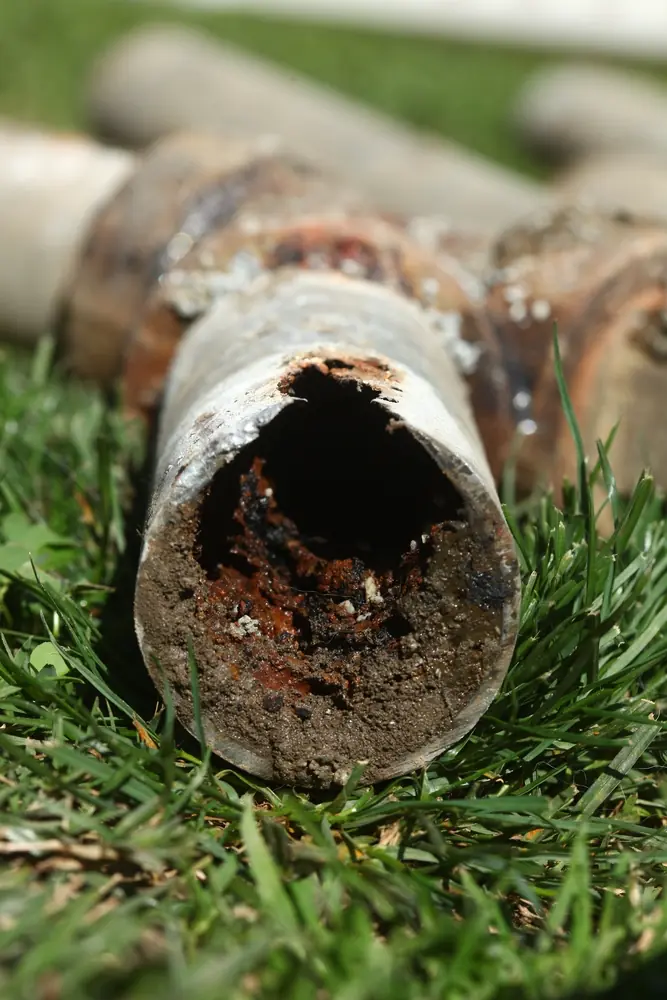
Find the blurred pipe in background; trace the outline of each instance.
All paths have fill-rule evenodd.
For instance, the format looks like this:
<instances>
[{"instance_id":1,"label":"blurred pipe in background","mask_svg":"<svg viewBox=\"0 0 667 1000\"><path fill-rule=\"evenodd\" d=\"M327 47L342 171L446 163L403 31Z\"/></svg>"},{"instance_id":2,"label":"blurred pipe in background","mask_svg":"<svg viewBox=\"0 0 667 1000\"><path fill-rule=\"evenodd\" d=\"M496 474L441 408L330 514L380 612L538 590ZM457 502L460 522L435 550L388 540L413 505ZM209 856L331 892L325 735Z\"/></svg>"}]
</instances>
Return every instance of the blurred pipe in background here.
<instances>
[{"instance_id":1,"label":"blurred pipe in background","mask_svg":"<svg viewBox=\"0 0 667 1000\"><path fill-rule=\"evenodd\" d=\"M667 55L667 6L659 0L174 0L175 6L259 13L277 17L292 17L411 33L442 36L475 42L590 51L644 58L660 58Z\"/></svg>"},{"instance_id":2,"label":"blurred pipe in background","mask_svg":"<svg viewBox=\"0 0 667 1000\"><path fill-rule=\"evenodd\" d=\"M93 72L88 93L89 122L93 131L105 139L132 147L142 147L179 128L209 130L247 140L269 131L278 134L296 153L331 171L363 193L376 209L410 215L444 215L451 223L491 231L548 202L545 190L535 183L440 138L423 135L371 109L261 59L255 58L198 32L174 25L145 26L129 34L108 52Z\"/></svg>"},{"instance_id":3,"label":"blurred pipe in background","mask_svg":"<svg viewBox=\"0 0 667 1000\"><path fill-rule=\"evenodd\" d=\"M31 344L47 332L53 323L59 297L70 275L76 256L97 208L125 181L135 167L135 156L125 151L102 147L83 136L53 135L3 121L0 125L0 296L0 330L5 339Z\"/></svg>"},{"instance_id":4,"label":"blurred pipe in background","mask_svg":"<svg viewBox=\"0 0 667 1000\"><path fill-rule=\"evenodd\" d=\"M667 161L667 89L637 73L584 64L546 66L530 76L519 94L512 116L515 129L528 147L553 161L572 161L599 154L652 154Z\"/></svg>"}]
</instances>

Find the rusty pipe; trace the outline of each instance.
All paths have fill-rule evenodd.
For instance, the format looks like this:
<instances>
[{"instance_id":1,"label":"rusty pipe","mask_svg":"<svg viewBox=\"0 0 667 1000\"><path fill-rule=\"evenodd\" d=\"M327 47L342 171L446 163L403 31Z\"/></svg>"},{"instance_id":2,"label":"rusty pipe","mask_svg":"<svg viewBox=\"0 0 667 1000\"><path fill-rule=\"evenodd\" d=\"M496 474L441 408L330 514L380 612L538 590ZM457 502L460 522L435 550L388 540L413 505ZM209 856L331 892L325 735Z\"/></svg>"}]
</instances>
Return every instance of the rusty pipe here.
<instances>
[{"instance_id":1,"label":"rusty pipe","mask_svg":"<svg viewBox=\"0 0 667 1000\"><path fill-rule=\"evenodd\" d=\"M194 727L186 667L188 635L199 665L207 739L233 762L281 780L317 785L341 781L361 754L370 780L423 763L472 725L497 690L508 662L516 627L517 569L493 483L516 432L520 432L519 479L525 489L570 470L574 454L559 408L551 351L552 321L558 320L568 381L589 445L612 429L620 402L631 409L628 433L620 433L623 486L639 469L647 441L659 479L667 465L656 430L666 371L660 364L667 242L664 226L627 217L561 211L506 230L490 250L491 267L481 276L476 242L420 220L403 224L367 213L359 199L284 152L264 146L230 146L210 136L180 135L154 146L112 198L102 204L84 242L60 310L60 349L73 371L103 380L120 379L127 409L151 415L162 398L156 477L136 595L137 630L148 669L160 686L168 678L183 722Z\"/></svg>"},{"instance_id":2,"label":"rusty pipe","mask_svg":"<svg viewBox=\"0 0 667 1000\"><path fill-rule=\"evenodd\" d=\"M147 665L158 685L169 680L181 719L194 730L189 674L188 635L199 667L201 717L208 745L237 766L280 783L325 786L344 783L356 761L366 761L366 781L387 779L424 765L471 728L493 700L509 664L517 625L518 581L514 550L458 371L434 335L423 309L400 293L360 276L287 267L279 273L256 273L249 257L244 286L217 300L183 338L169 376L162 413L154 495L147 524L136 593L137 632Z\"/></svg>"},{"instance_id":3,"label":"rusty pipe","mask_svg":"<svg viewBox=\"0 0 667 1000\"><path fill-rule=\"evenodd\" d=\"M89 84L88 115L92 130L109 141L140 148L178 129L210 130L246 140L266 131L279 134L300 156L337 173L341 180L361 190L376 209L412 214L444 214L456 225L496 228L549 201L547 191L535 183L444 140L423 135L359 103L194 30L172 25L152 25L134 30L109 50L94 70Z\"/></svg>"},{"instance_id":4,"label":"rusty pipe","mask_svg":"<svg viewBox=\"0 0 667 1000\"><path fill-rule=\"evenodd\" d=\"M287 155L263 148L223 144L209 136L180 135L157 144L123 188L97 214L62 312L61 348L72 369L105 380L120 372L126 407L148 415L162 401L155 480L135 598L137 633L147 667L159 687L168 681L182 722L195 729L188 676L188 636L199 666L202 715L208 742L226 759L266 778L311 786L342 782L357 760L368 760L366 780L385 778L424 764L471 727L493 699L508 666L516 632L518 574L513 546L470 406L464 377L472 378L487 407L489 434L497 433L503 386L491 380L493 345L479 306L483 285L465 259L480 250L475 240L457 239L439 224L411 223L439 252L417 245L404 226L366 213L358 198Z\"/></svg>"},{"instance_id":5,"label":"rusty pipe","mask_svg":"<svg viewBox=\"0 0 667 1000\"><path fill-rule=\"evenodd\" d=\"M667 229L661 220L637 217L625 212L598 212L575 206L520 222L500 235L490 250L485 311L499 345L517 419L522 431L517 457L517 480L520 491L576 479L576 459L554 375L553 332L557 326L566 378L588 456L596 456L596 441L606 441L613 428L618 425L611 456L619 490L629 495L643 468L650 468L663 488L667 487L667 441L661 431L664 393L667 389Z\"/></svg>"},{"instance_id":6,"label":"rusty pipe","mask_svg":"<svg viewBox=\"0 0 667 1000\"><path fill-rule=\"evenodd\" d=\"M191 637L200 672L201 703L208 741L230 761L273 779L320 786L343 781L358 759L368 760L367 780L388 777L425 763L474 724L496 693L509 663L516 632L518 576L515 554L470 406L462 372L484 374L488 330L473 297L481 298L481 283L461 262L449 273L443 265L455 253L451 234L434 225L429 233L444 253L438 261L397 224L367 214L358 200L295 159L272 148L221 143L209 136L180 135L164 141L144 156L110 197L102 197L73 264L68 260L57 310L59 351L70 370L106 383L120 377L127 409L151 416L163 393L155 481L136 592L137 633L147 667L160 688L168 680L182 721L193 729L186 641Z\"/></svg>"}]
</instances>

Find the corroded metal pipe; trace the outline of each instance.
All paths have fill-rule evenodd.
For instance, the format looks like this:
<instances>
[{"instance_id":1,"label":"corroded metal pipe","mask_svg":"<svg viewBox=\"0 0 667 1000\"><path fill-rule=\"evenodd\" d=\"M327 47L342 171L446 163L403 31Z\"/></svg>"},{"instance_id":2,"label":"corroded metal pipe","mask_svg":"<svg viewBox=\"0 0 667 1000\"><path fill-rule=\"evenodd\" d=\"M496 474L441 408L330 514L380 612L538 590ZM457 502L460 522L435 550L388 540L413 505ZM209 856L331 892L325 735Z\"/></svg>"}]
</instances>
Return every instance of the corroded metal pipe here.
<instances>
[{"instance_id":1,"label":"corroded metal pipe","mask_svg":"<svg viewBox=\"0 0 667 1000\"><path fill-rule=\"evenodd\" d=\"M88 98L90 127L105 139L140 148L177 129L215 130L220 134L246 139L269 130L281 136L300 155L335 172L342 180L363 191L374 208L410 214L444 214L456 225L498 227L548 201L547 191L532 181L444 140L423 135L363 105L286 70L221 43L203 33L173 25L150 25L131 32L105 55L92 75Z\"/></svg>"},{"instance_id":2,"label":"corroded metal pipe","mask_svg":"<svg viewBox=\"0 0 667 1000\"><path fill-rule=\"evenodd\" d=\"M136 362L126 354L150 292L160 287L160 277L186 258L189 250L211 234L228 225L241 225L257 211L276 213L305 212L334 200L340 211L360 204L360 199L291 157L272 139L251 143L224 141L211 135L183 133L165 138L137 161L137 167L111 197L99 201L95 220L82 244L78 265L67 288L60 325L61 345L68 368L85 377L105 382L118 376ZM146 402L150 384L159 392L176 341L163 337L169 348L158 377L147 372L140 374L144 410L155 404ZM126 393L128 407L140 402Z\"/></svg>"},{"instance_id":3,"label":"corroded metal pipe","mask_svg":"<svg viewBox=\"0 0 667 1000\"><path fill-rule=\"evenodd\" d=\"M427 218L392 221L368 215L359 197L276 148L262 144L229 144L207 135L183 134L156 144L117 195L103 206L87 238L63 311L62 342L69 365L80 374L108 380L122 373L127 407L147 413L156 405L177 344L190 322L218 296L236 288L253 268L279 269L289 265L343 268L390 282L433 316L442 342L461 362L476 422L493 475L499 476L518 429L521 445L518 455L519 484L526 492L539 483L557 483L573 470L573 447L561 416L551 350L553 326L557 324L575 405L590 455L620 419L613 457L622 488L629 489L644 465L651 465L659 482L667 484L667 454L656 431L667 374L663 362L667 232L664 223L617 213L572 208L539 213L502 233L495 241L463 235Z\"/></svg>"},{"instance_id":4,"label":"corroded metal pipe","mask_svg":"<svg viewBox=\"0 0 667 1000\"><path fill-rule=\"evenodd\" d=\"M516 628L518 585L514 550L457 369L438 344L423 309L398 292L359 276L287 268L282 273L251 276L246 287L221 298L186 334L170 374L162 413L156 479L136 591L137 635L155 682L170 681L181 720L194 729L187 642L190 635L200 674L201 716L208 745L238 766L272 780L310 786L344 782L356 761L367 761L366 780L386 779L422 766L472 727L494 698L510 661Z\"/></svg>"},{"instance_id":5,"label":"corroded metal pipe","mask_svg":"<svg viewBox=\"0 0 667 1000\"><path fill-rule=\"evenodd\" d=\"M577 461L554 376L553 331L557 325L567 383L588 456L596 456L596 440L605 440L618 423L611 456L619 490L629 494L643 468L651 468L661 486L667 487L667 437L662 433L664 400L667 383L667 229L663 222L635 217L625 212L602 213L574 207L518 224L501 235L490 251L485 310L498 341L522 435L517 460L517 477L520 490L530 490L538 484L559 484L565 475L574 482Z\"/></svg>"},{"instance_id":6,"label":"corroded metal pipe","mask_svg":"<svg viewBox=\"0 0 667 1000\"><path fill-rule=\"evenodd\" d=\"M368 761L366 780L383 779L422 765L472 727L496 694L510 660L516 634L519 585L515 553L469 401L469 386L490 446L511 414L491 335L480 309L483 287L474 270L480 244L422 220L403 225L367 214L358 199L286 154L268 148L224 144L209 136L179 135L156 145L118 192L98 210L61 309L60 346L71 369L106 382L120 374L126 408L150 416L168 385L161 409L155 480L136 591L137 634L147 667L160 689L168 682L184 725L194 729L188 641L199 666L202 719L209 745L238 766L275 780L323 787L343 781L358 760ZM421 246L408 231L421 232Z\"/></svg>"},{"instance_id":7,"label":"corroded metal pipe","mask_svg":"<svg viewBox=\"0 0 667 1000\"><path fill-rule=\"evenodd\" d=\"M367 213L359 198L273 146L225 144L211 137L185 134L158 143L97 212L60 298L60 351L73 371L104 381L120 378L126 408L151 418L162 398L155 481L136 593L137 632L147 666L159 687L168 681L184 723L194 729L188 642L199 666L202 718L210 745L238 765L281 781L323 786L342 781L358 759L368 760L367 781L390 776L427 761L472 726L496 693L509 661L516 629L519 572L493 482L519 433L518 479L523 490L572 472L575 455L560 410L551 354L553 321L559 324L567 378L589 450L623 416L613 456L619 486L628 488L647 457L664 483L667 458L658 429L667 377L661 361L667 278L667 229L656 223L569 209L510 228L494 243L484 275L485 245L427 220L392 220Z\"/></svg>"}]
</instances>

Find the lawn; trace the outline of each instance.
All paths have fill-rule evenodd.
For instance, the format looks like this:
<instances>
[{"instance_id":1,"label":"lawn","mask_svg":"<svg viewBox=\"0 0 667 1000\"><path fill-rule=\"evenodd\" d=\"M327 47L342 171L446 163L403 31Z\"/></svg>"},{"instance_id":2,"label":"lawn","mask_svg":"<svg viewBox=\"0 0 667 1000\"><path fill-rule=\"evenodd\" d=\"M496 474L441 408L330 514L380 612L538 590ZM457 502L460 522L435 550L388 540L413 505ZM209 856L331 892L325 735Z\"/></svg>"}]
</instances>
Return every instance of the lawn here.
<instances>
[{"instance_id":1,"label":"lawn","mask_svg":"<svg viewBox=\"0 0 667 1000\"><path fill-rule=\"evenodd\" d=\"M280 997L291 1000L544 1000L607 991L604 996L663 995L660 952L667 947L667 906L661 893L666 868L667 730L661 716L667 697L667 526L650 477L642 476L631 499L615 495L612 449L592 458L558 510L547 496L518 511L506 497L521 556L524 584L521 636L504 690L475 731L427 770L377 788L360 788L356 774L334 798L263 786L227 768L184 734L148 682L132 636L131 601L146 478L142 435L94 391L66 381L54 366L47 338L31 359L6 350L0 354L0 874L0 995L15 1000L233 1000ZM506 163L529 167L504 127L508 102L537 57L421 41L201 15L189 18L422 125L441 130ZM0 16L0 112L64 126L80 123L80 90L89 61L116 35L148 15L144 5L73 0L4 0ZM616 526L610 537L598 537L589 484L598 477L605 483Z\"/></svg>"}]
</instances>

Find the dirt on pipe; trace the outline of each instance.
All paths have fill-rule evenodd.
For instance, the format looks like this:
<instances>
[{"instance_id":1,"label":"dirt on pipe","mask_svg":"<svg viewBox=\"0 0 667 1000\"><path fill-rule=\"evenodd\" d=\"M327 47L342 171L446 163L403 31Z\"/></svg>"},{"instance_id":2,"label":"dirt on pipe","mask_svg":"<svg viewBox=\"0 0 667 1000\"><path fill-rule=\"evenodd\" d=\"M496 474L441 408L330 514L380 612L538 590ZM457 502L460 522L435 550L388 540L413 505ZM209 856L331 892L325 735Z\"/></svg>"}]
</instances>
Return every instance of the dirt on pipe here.
<instances>
[{"instance_id":1,"label":"dirt on pipe","mask_svg":"<svg viewBox=\"0 0 667 1000\"><path fill-rule=\"evenodd\" d=\"M327 785L344 782L351 760L368 761L368 779L390 774L397 763L438 736L477 691L497 650L504 604L512 594L485 539L471 528L461 496L421 444L373 400L378 394L357 381L347 367L332 362L328 370L307 366L283 389L300 401L284 410L210 482L197 501L180 508L158 542L141 595L140 617L151 625L148 640L158 660L191 637L198 665L202 715L229 737L271 757L273 778L286 783ZM170 683L186 698L191 684L187 662L179 676L170 673Z\"/></svg>"}]
</instances>

